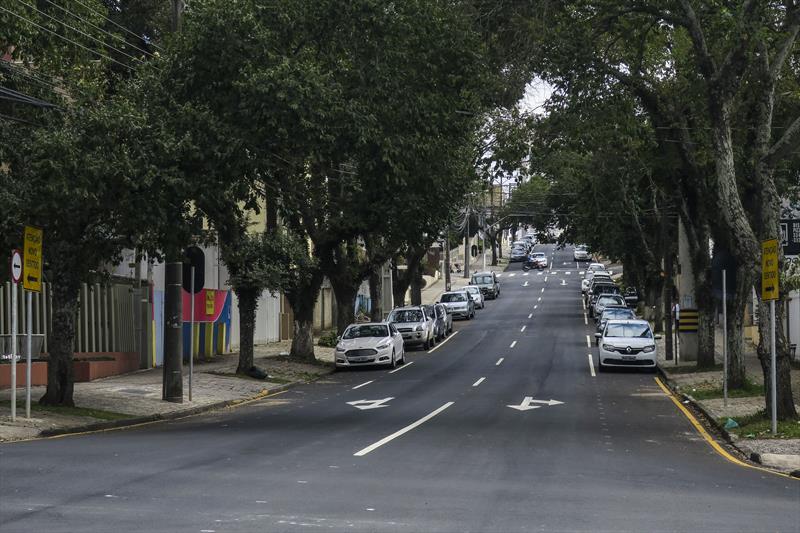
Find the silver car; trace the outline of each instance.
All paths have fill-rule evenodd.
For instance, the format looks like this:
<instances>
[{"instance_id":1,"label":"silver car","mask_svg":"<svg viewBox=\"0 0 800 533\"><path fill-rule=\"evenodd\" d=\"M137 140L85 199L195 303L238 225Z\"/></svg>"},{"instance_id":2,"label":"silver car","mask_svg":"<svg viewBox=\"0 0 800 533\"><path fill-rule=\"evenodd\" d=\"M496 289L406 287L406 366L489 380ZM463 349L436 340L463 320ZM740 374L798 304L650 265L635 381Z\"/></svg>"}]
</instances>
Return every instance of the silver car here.
<instances>
[{"instance_id":1,"label":"silver car","mask_svg":"<svg viewBox=\"0 0 800 533\"><path fill-rule=\"evenodd\" d=\"M405 356L403 339L401 335L393 325L386 323L366 323L362 324L353 324L347 327L336 346L335 351L335 363L337 368L358 366L385 365L391 367L405 363Z\"/></svg>"},{"instance_id":2,"label":"silver car","mask_svg":"<svg viewBox=\"0 0 800 533\"><path fill-rule=\"evenodd\" d=\"M401 334L406 347L417 346L422 346L426 351L436 344L436 339L435 316L427 311L424 306L410 306L395 309L391 312L387 320L390 324L394 325Z\"/></svg>"},{"instance_id":3,"label":"silver car","mask_svg":"<svg viewBox=\"0 0 800 533\"><path fill-rule=\"evenodd\" d=\"M440 303L447 307L449 313L453 315L453 317L460 317L468 320L474 317L475 311L474 302L469 294L464 291L455 291L453 292L446 292L441 296Z\"/></svg>"},{"instance_id":4,"label":"silver car","mask_svg":"<svg viewBox=\"0 0 800 533\"><path fill-rule=\"evenodd\" d=\"M595 337L599 340L599 347L598 370L601 372L610 367L631 367L644 368L656 371L657 355L655 340L661 339L661 335L653 335L649 323L643 320L609 320L602 333L596 333Z\"/></svg>"},{"instance_id":5,"label":"silver car","mask_svg":"<svg viewBox=\"0 0 800 533\"><path fill-rule=\"evenodd\" d=\"M463 288L464 291L468 292L472 297L475 303L475 307L481 309L485 308L485 300L482 292L478 286L470 285Z\"/></svg>"},{"instance_id":6,"label":"silver car","mask_svg":"<svg viewBox=\"0 0 800 533\"><path fill-rule=\"evenodd\" d=\"M440 303L434 304L437 322L439 339L443 339L453 331L453 318L444 305Z\"/></svg>"},{"instance_id":7,"label":"silver car","mask_svg":"<svg viewBox=\"0 0 800 533\"><path fill-rule=\"evenodd\" d=\"M597 321L602 314L606 306L627 306L624 297L618 294L602 294L597 298L592 311L592 315Z\"/></svg>"}]
</instances>

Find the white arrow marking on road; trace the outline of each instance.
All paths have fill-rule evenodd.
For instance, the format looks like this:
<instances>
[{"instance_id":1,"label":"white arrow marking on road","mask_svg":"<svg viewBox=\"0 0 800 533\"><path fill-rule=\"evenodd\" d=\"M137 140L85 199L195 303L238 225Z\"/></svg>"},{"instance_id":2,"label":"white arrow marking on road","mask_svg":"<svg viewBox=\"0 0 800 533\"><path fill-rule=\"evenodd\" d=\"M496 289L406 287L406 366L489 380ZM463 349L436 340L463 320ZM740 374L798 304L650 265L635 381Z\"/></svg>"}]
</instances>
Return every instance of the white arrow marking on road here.
<instances>
[{"instance_id":1,"label":"white arrow marking on road","mask_svg":"<svg viewBox=\"0 0 800 533\"><path fill-rule=\"evenodd\" d=\"M523 287L525 287L529 286L529 282L528 281L524 281L526 282L523 285Z\"/></svg>"},{"instance_id":2,"label":"white arrow marking on road","mask_svg":"<svg viewBox=\"0 0 800 533\"><path fill-rule=\"evenodd\" d=\"M345 402L361 410L366 410L380 408L389 406L384 403L395 399L392 397L382 399L378 400L362 400L347 402Z\"/></svg>"},{"instance_id":3,"label":"white arrow marking on road","mask_svg":"<svg viewBox=\"0 0 800 533\"><path fill-rule=\"evenodd\" d=\"M565 403L563 402L552 399L548 400L531 400L531 403L534 403L541 404L550 406L561 405Z\"/></svg>"},{"instance_id":4,"label":"white arrow marking on road","mask_svg":"<svg viewBox=\"0 0 800 533\"><path fill-rule=\"evenodd\" d=\"M514 348L517 343L517 341L516 340L511 343L510 348Z\"/></svg>"},{"instance_id":5,"label":"white arrow marking on road","mask_svg":"<svg viewBox=\"0 0 800 533\"><path fill-rule=\"evenodd\" d=\"M504 360L504 359L502 356L501 359L500 357L496 363L496 366L499 366Z\"/></svg>"},{"instance_id":6,"label":"white arrow marking on road","mask_svg":"<svg viewBox=\"0 0 800 533\"><path fill-rule=\"evenodd\" d=\"M567 284L565 280L566 279L562 279L561 281L561 285L563 286Z\"/></svg>"},{"instance_id":7,"label":"white arrow marking on road","mask_svg":"<svg viewBox=\"0 0 800 533\"><path fill-rule=\"evenodd\" d=\"M359 388L363 387L373 382L375 380L371 380L353 387L352 388L351 390L355 390Z\"/></svg>"},{"instance_id":8,"label":"white arrow marking on road","mask_svg":"<svg viewBox=\"0 0 800 533\"><path fill-rule=\"evenodd\" d=\"M524 332L526 328L526 327L527 326L523 325L520 330L520 332Z\"/></svg>"},{"instance_id":9,"label":"white arrow marking on road","mask_svg":"<svg viewBox=\"0 0 800 533\"><path fill-rule=\"evenodd\" d=\"M525 397L522 402L518 405L506 405L509 407L521 411L525 411L535 409L542 407L537 405L535 406L530 405L533 401L533 397Z\"/></svg>"}]
</instances>

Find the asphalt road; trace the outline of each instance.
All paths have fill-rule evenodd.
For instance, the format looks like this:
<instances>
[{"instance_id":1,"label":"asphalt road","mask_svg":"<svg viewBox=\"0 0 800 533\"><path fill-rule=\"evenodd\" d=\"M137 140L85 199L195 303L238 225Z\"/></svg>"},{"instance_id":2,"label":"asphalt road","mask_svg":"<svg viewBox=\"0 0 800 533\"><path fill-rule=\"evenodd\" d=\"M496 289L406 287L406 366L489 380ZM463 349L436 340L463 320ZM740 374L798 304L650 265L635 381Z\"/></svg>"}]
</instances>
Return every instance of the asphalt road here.
<instances>
[{"instance_id":1,"label":"asphalt road","mask_svg":"<svg viewBox=\"0 0 800 533\"><path fill-rule=\"evenodd\" d=\"M577 271L570 251L541 246L553 259L552 272L522 274L518 263L501 276L502 293L471 321L457 322L457 333L430 353L409 351L407 365L394 372L364 369L336 374L327 379L230 411L127 430L0 446L0 532L116 532L139 531L200 532L281 531L800 531L800 482L735 465L715 453L657 386L651 373L617 372L592 375L586 335L593 332L584 322ZM371 409L360 409L348 402L386 400ZM509 405L537 407L522 411Z\"/></svg>"}]
</instances>

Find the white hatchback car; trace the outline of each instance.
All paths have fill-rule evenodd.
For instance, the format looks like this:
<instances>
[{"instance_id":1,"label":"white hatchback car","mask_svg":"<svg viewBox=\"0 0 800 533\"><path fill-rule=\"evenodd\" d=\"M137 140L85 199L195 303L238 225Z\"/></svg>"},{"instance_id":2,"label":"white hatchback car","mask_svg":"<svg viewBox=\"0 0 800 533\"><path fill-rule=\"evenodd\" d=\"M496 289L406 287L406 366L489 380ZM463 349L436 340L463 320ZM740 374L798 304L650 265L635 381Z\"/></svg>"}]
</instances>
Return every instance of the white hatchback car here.
<instances>
[{"instance_id":1,"label":"white hatchback car","mask_svg":"<svg viewBox=\"0 0 800 533\"><path fill-rule=\"evenodd\" d=\"M653 335L649 323L644 320L608 320L602 333L596 333L595 336L599 341L598 371L603 371L610 367L645 368L656 371L657 355L655 340L661 339L661 335Z\"/></svg>"},{"instance_id":2,"label":"white hatchback car","mask_svg":"<svg viewBox=\"0 0 800 533\"><path fill-rule=\"evenodd\" d=\"M337 368L358 366L385 365L391 367L405 363L405 358L403 337L392 324L384 323L365 323L363 324L353 324L348 327L340 338L335 349L335 363Z\"/></svg>"},{"instance_id":3,"label":"white hatchback car","mask_svg":"<svg viewBox=\"0 0 800 533\"><path fill-rule=\"evenodd\" d=\"M483 309L485 306L485 301L484 296L479 287L472 285L464 287L464 291L470 293L475 303L475 308Z\"/></svg>"}]
</instances>

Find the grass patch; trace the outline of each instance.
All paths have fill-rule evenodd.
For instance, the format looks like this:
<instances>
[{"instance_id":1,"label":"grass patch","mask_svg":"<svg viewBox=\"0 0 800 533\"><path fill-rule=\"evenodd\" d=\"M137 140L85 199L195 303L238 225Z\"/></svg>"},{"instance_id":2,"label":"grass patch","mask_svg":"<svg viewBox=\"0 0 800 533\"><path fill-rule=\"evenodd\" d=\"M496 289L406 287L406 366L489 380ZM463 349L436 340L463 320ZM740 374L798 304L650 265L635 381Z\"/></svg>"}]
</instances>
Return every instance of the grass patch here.
<instances>
[{"instance_id":1,"label":"grass patch","mask_svg":"<svg viewBox=\"0 0 800 533\"><path fill-rule=\"evenodd\" d=\"M800 420L796 420L778 421L777 428L777 435L772 436L771 429L771 421L764 411L739 419L733 418L739 424L739 428L734 428L728 431L742 438L757 439L800 439ZM722 418L719 422L724 425L727 418Z\"/></svg>"},{"instance_id":2,"label":"grass patch","mask_svg":"<svg viewBox=\"0 0 800 533\"><path fill-rule=\"evenodd\" d=\"M670 366L671 362L667 362L662 365L662 369L669 374L689 374L701 372L718 371L723 371L723 364L716 364L712 367L699 368L695 365L690 365Z\"/></svg>"},{"instance_id":3,"label":"grass patch","mask_svg":"<svg viewBox=\"0 0 800 533\"><path fill-rule=\"evenodd\" d=\"M96 409L78 407L56 406L47 406L31 401L31 412L51 413L69 416L74 416L89 417L102 420L111 421L132 418L132 415ZM20 412L20 407L24 412L24 400L21 402L17 401L17 411ZM0 405L10 408L10 401L1 401Z\"/></svg>"},{"instance_id":4,"label":"grass patch","mask_svg":"<svg viewBox=\"0 0 800 533\"><path fill-rule=\"evenodd\" d=\"M714 382L703 382L682 388L681 391L690 395L697 400L716 399L723 398L723 390L721 384ZM757 384L747 379L743 388L735 389L729 388L728 393L728 398L740 398L758 396L764 396L764 389L763 384Z\"/></svg>"}]
</instances>

